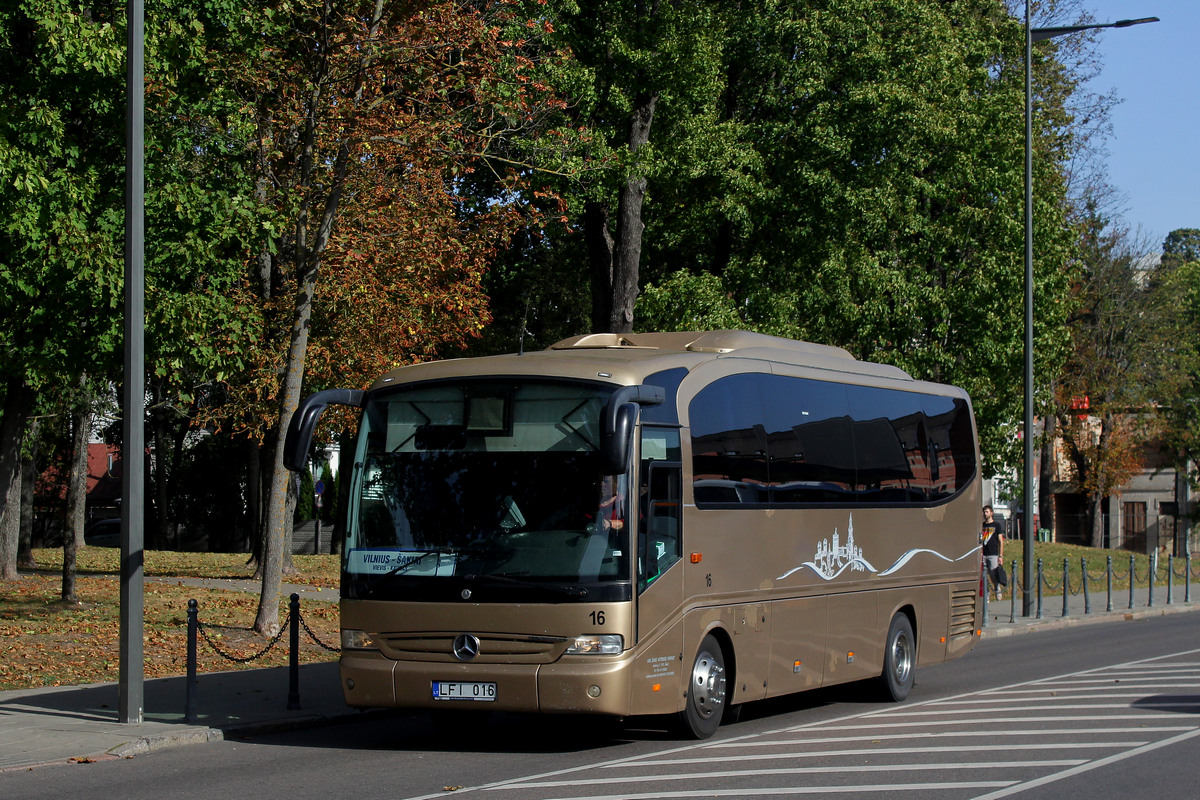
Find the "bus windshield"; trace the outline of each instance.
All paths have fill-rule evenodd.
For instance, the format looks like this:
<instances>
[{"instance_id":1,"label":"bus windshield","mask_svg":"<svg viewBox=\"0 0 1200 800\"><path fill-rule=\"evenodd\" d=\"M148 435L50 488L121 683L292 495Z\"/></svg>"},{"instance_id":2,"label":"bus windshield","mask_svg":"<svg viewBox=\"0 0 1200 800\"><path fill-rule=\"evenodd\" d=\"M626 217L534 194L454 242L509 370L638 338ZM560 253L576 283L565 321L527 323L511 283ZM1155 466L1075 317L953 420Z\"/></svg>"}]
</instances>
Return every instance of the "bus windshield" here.
<instances>
[{"instance_id":1,"label":"bus windshield","mask_svg":"<svg viewBox=\"0 0 1200 800\"><path fill-rule=\"evenodd\" d=\"M600 449L600 420L612 387L513 379L426 383L376 392L365 407L356 454L343 563L343 596L441 600L454 595L478 601L616 599L612 588L630 581L625 510L626 476L603 476Z\"/></svg>"}]
</instances>

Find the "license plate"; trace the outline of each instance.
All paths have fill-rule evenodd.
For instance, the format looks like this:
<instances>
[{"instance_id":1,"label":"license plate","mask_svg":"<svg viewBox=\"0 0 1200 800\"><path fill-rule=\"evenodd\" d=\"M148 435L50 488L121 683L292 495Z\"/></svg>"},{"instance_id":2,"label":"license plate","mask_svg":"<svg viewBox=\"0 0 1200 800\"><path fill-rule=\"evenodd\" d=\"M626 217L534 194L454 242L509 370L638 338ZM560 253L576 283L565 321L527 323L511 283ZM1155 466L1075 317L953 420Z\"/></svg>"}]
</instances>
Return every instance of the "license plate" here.
<instances>
[{"instance_id":1,"label":"license plate","mask_svg":"<svg viewBox=\"0 0 1200 800\"><path fill-rule=\"evenodd\" d=\"M432 682L433 700L495 701L497 696L497 685L493 682Z\"/></svg>"}]
</instances>

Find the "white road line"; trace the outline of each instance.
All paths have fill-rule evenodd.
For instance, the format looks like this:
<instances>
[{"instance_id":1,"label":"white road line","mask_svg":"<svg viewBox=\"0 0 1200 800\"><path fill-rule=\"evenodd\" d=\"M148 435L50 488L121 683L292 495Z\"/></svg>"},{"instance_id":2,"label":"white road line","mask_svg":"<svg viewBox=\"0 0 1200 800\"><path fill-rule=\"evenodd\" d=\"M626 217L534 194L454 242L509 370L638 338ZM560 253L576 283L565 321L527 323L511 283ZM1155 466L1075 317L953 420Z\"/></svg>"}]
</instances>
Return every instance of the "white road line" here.
<instances>
[{"instance_id":1,"label":"white road line","mask_svg":"<svg viewBox=\"0 0 1200 800\"><path fill-rule=\"evenodd\" d=\"M1129 708L1135 710L1139 707L1128 703L1062 703L1054 701L1073 698L1038 698L1036 708L1026 704L987 709L988 713L1018 713L1025 711ZM974 714L980 724L991 723L990 718L984 718L979 712L979 708L965 707L966 708L903 712L896 714L899 718L914 717L933 717L960 714ZM1155 702L1154 707L1178 707L1183 708L1200 707L1200 697L1197 701L1183 702Z\"/></svg>"},{"instance_id":2,"label":"white road line","mask_svg":"<svg viewBox=\"0 0 1200 800\"><path fill-rule=\"evenodd\" d=\"M1108 728L1039 728L966 731L962 730L931 732L888 733L885 738L889 741L902 739L945 738L984 737L991 739L999 737L1027 737L1045 735L1073 735L1085 732L1089 734L1127 734L1132 730L1128 727ZM843 737L814 737L802 739L790 739L761 742L742 741L712 744L710 748L727 748L793 746L808 744L839 743L869 741L883 741L879 735L863 735ZM1193 730L1196 726L1139 727L1134 729L1138 734L1157 733L1174 733Z\"/></svg>"},{"instance_id":3,"label":"white road line","mask_svg":"<svg viewBox=\"0 0 1200 800\"><path fill-rule=\"evenodd\" d=\"M977 702L986 698L988 702L1006 702L1018 697L1037 695L1067 691L1085 693L1102 693L1114 688L1128 689L1183 688L1200 688L1200 684L1186 684L1164 683L1147 684L1143 687L1139 684L1120 683L1107 686L1080 686L1072 687L1052 686L1044 688L1027 689L1017 692L1006 692L997 696L990 693L984 694L977 698L956 699L952 701L934 703L933 705L959 704L969 702Z\"/></svg>"},{"instance_id":4,"label":"white road line","mask_svg":"<svg viewBox=\"0 0 1200 800\"><path fill-rule=\"evenodd\" d=\"M1136 664L1128 665L1123 665L1119 668L1124 671L1132 672L1139 671L1154 671L1180 668L1200 670L1200 662L1182 662L1151 663L1147 663L1141 667Z\"/></svg>"},{"instance_id":5,"label":"white road line","mask_svg":"<svg viewBox=\"0 0 1200 800\"><path fill-rule=\"evenodd\" d=\"M1148 698L1146 690L1136 692L1115 692L1099 694L1057 694L1031 696L1024 698L1026 702L1039 704L1075 700L1090 700L1132 698ZM980 698L968 701L959 701L952 705L971 705L975 706L985 704L990 706L1018 702L1023 698L1015 697L1006 697L1004 698ZM1195 703L1200 704L1200 695L1172 695L1176 697L1196 697ZM1004 709L988 709L991 711Z\"/></svg>"},{"instance_id":6,"label":"white road line","mask_svg":"<svg viewBox=\"0 0 1200 800\"><path fill-rule=\"evenodd\" d=\"M1055 686L1092 686L1098 684L1141 684L1148 680L1145 678L1109 678L1106 675L1105 678L1073 678L1069 680L1059 680L1053 681ZM1038 685L1050 684L1050 680L1038 680ZM1200 686L1200 682L1194 682L1188 686Z\"/></svg>"},{"instance_id":7,"label":"white road line","mask_svg":"<svg viewBox=\"0 0 1200 800\"><path fill-rule=\"evenodd\" d=\"M1138 721L1154 719L1179 719L1179 713L1142 713L1136 709L1130 708L1128 713L1079 716L1064 716L1060 715L988 718L984 720L980 719L949 719L938 721L938 725L980 725L985 724L993 726L1002 723L1058 722L1072 721L1085 724L1097 720L1127 720ZM893 723L872 720L861 724L853 724L822 726L822 730L883 729L897 727L907 727L928 726L932 724L929 720ZM793 732L801 728L794 728Z\"/></svg>"},{"instance_id":8,"label":"white road line","mask_svg":"<svg viewBox=\"0 0 1200 800\"><path fill-rule=\"evenodd\" d=\"M1056 759L1041 761L1017 761L923 764L874 765L803 767L770 769L707 771L687 773L617 777L605 775L604 784L641 783L688 780L704 780L753 776L806 775L888 772L954 770L971 769L1004 769L1038 767L1076 766L1087 763L1087 759ZM594 778L585 780L539 781L506 784L503 788L559 788L577 786L595 786L597 782Z\"/></svg>"},{"instance_id":9,"label":"white road line","mask_svg":"<svg viewBox=\"0 0 1200 800\"><path fill-rule=\"evenodd\" d=\"M823 750L819 751L796 751L766 754L747 754L736 757L738 761L748 761L851 756L908 755L936 753L995 752L995 745L959 746L913 747L895 747ZM1101 742L1069 742L1025 743L1005 745L1005 751L1035 751L1090 748L1105 749L1142 746L1148 743L1144 740ZM605 769L650 766L673 766L689 764L712 764L712 758L679 758L675 759L645 760L639 761L635 764L608 764Z\"/></svg>"},{"instance_id":10,"label":"white road line","mask_svg":"<svg viewBox=\"0 0 1200 800\"><path fill-rule=\"evenodd\" d=\"M674 753L701 752L707 747L724 746L739 742L761 742L768 737L805 731L844 730L867 728L929 726L928 722L899 723L896 727L880 723L878 717L896 712L895 706L872 711L858 711L828 720L817 720L797 725L790 725L759 733L749 733L724 739L719 742L691 743L659 752L631 756L606 762L594 763L459 789L455 794L461 796L472 792L501 788L518 781L544 778L621 765L643 764L645 759L657 758ZM1177 713L1138 713L1119 715L1093 715L1086 717L1029 717L989 719L988 725L1006 722L1022 723L1041 722L1078 722L1085 724L1102 719L1123 719L1141 722L1154 719L1180 719ZM1167 659L1199 654L1198 648L1155 657L1066 674L1058 679L1146 665L1153 667ZM1011 691L1045 684L1056 678L1047 678L994 687L986 692ZM920 707L965 698L978 697L985 692L976 691L914 704L909 707ZM778 793L768 790L725 790L723 796L751 796ZM405 800L433 800L446 797L444 791L409 797ZM819 792L866 791L855 787L820 788ZM941 725L978 724L978 720L951 720ZM894 790L929 788L933 785L899 785ZM853 720L864 720L867 724L859 725L841 724ZM993 784L998 787L1014 784L1010 781ZM676 796L694 797L694 793L684 793ZM624 796L610 800L635 800ZM654 794L649 797L663 797L668 795ZM946 789L951 784L938 784ZM581 797L570 800L587 800Z\"/></svg>"},{"instance_id":11,"label":"white road line","mask_svg":"<svg viewBox=\"0 0 1200 800\"><path fill-rule=\"evenodd\" d=\"M940 783L857 785L845 786L818 786L740 789L723 788L716 792L700 790L700 794L723 797L750 797L825 794L868 793L891 793L903 791L922 791L926 792L971 789L983 789L1010 786L1014 781L980 781L976 782L952 782ZM657 800L661 798L683 798L695 800L698 792L693 789L679 792L658 792L631 794L576 796L544 799L549 800Z\"/></svg>"},{"instance_id":12,"label":"white road line","mask_svg":"<svg viewBox=\"0 0 1200 800\"><path fill-rule=\"evenodd\" d=\"M1057 773L1022 783L1011 787L974 798L974 800L996 800L1033 788L1049 784L1130 758L1187 740L1200 735L1200 728L1194 731L1145 745L1138 748L1106 757Z\"/></svg>"}]
</instances>

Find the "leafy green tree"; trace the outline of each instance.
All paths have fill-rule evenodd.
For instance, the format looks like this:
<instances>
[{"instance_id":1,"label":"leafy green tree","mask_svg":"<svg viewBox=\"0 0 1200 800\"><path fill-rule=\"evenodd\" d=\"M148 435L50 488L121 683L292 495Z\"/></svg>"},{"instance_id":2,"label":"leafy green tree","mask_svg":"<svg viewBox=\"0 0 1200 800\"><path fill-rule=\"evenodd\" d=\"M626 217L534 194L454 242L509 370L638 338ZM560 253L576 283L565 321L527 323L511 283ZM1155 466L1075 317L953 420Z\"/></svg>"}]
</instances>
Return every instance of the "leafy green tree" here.
<instances>
[{"instance_id":1,"label":"leafy green tree","mask_svg":"<svg viewBox=\"0 0 1200 800\"><path fill-rule=\"evenodd\" d=\"M1106 225L1106 219L1094 217L1084 235L1080 258L1080 278L1075 287L1075 311L1070 321L1073 351L1058 379L1057 434L1074 469L1073 479L1088 497L1091 523L1090 545L1103 548L1102 502L1141 469L1144 443L1153 429L1154 415L1147 411L1155 404L1160 355L1170 341L1162 336L1166 330L1147 277L1143 248L1123 229ZM1087 413L1072 413L1070 407L1074 399L1087 397Z\"/></svg>"},{"instance_id":2,"label":"leafy green tree","mask_svg":"<svg viewBox=\"0 0 1200 800\"><path fill-rule=\"evenodd\" d=\"M1009 431L1020 416L1023 348L1022 189L1023 39L1020 25L997 0L944 3L933 0L816 0L802 4L767 0L751 3L553 4L555 33L575 59L549 78L571 97L570 119L592 132L591 153L602 168L562 188L574 233L548 232L549 246L533 247L533 274L562 276L556 281L533 279L534 289L561 308L571 264L589 263L593 330L724 324L845 346L858 357L895 363L920 378L963 384L974 397L989 472L1015 461L1018 444ZM1056 67L1054 49L1041 49L1037 58L1035 330L1038 382L1043 387L1066 353L1065 323L1073 241L1065 169L1080 147L1063 101L1075 90L1072 75ZM628 276L636 250L638 290L654 296L641 319L627 322ZM552 315L514 304L510 293L505 342L514 342L527 321Z\"/></svg>"},{"instance_id":3,"label":"leafy green tree","mask_svg":"<svg viewBox=\"0 0 1200 800\"><path fill-rule=\"evenodd\" d=\"M1195 231L1190 228L1171 232L1164 243L1164 256L1152 286L1156 307L1161 310L1159 318L1163 320L1161 346L1156 353L1160 367L1155 387L1163 428L1163 447L1178 468L1185 473L1192 489L1200 488L1200 254L1194 249Z\"/></svg>"},{"instance_id":4,"label":"leafy green tree","mask_svg":"<svg viewBox=\"0 0 1200 800\"><path fill-rule=\"evenodd\" d=\"M588 130L591 157L610 168L592 174L575 198L573 214L583 236L583 253L588 265L592 302L591 329L622 332L633 330L635 301L640 290L648 201L659 172L667 165L661 146L678 138L690 142L703 132L701 118L710 117L720 93L721 43L725 33L725 4L703 0L628 3L617 0L563 0L549 4L554 21L550 42L569 51L572 61L551 76L574 101L567 114L574 126Z\"/></svg>"},{"instance_id":5,"label":"leafy green tree","mask_svg":"<svg viewBox=\"0 0 1200 800\"><path fill-rule=\"evenodd\" d=\"M521 222L523 168L506 161L496 143L516 135L536 119L546 91L530 79L519 41L502 36L514 23L509 2L388 4L369 0L329 3L267 1L224 77L243 100L240 114L252 124L253 198L271 213L260 225L247 276L233 295L256 310L243 335L254 342L245 370L224 385L228 400L211 417L265 440L265 533L260 564L263 580L256 630L267 632L277 629L279 589L295 497L279 446L306 381L310 390L332 385L363 385L385 368L430 355L443 342L461 343L480 329L488 315L479 284L490 254ZM472 204L459 195L476 168L497 174L499 191Z\"/></svg>"},{"instance_id":6,"label":"leafy green tree","mask_svg":"<svg viewBox=\"0 0 1200 800\"><path fill-rule=\"evenodd\" d=\"M1168 271L1179 265L1191 262L1200 261L1200 229L1177 229L1168 234L1163 244L1162 251L1162 269Z\"/></svg>"},{"instance_id":7,"label":"leafy green tree","mask_svg":"<svg viewBox=\"0 0 1200 800\"><path fill-rule=\"evenodd\" d=\"M316 517L314 500L315 484L311 470L305 469L299 480L299 490L294 515L294 521L300 521L312 520Z\"/></svg>"},{"instance_id":8,"label":"leafy green tree","mask_svg":"<svg viewBox=\"0 0 1200 800\"><path fill-rule=\"evenodd\" d=\"M743 325L732 297L726 290L719 276L709 273L694 274L680 269L660 283L647 285L637 303L638 318L642 326L649 330L707 330L736 329Z\"/></svg>"},{"instance_id":9,"label":"leafy green tree","mask_svg":"<svg viewBox=\"0 0 1200 800\"><path fill-rule=\"evenodd\" d=\"M74 385L85 361L101 374L114 363L121 256L123 187L117 165L123 162L122 141L107 134L122 129L123 100L114 83L124 68L116 24L124 9L111 3L68 4L57 0L29 0L0 9L0 186L0 287L0 376L5 388L4 422L0 434L0 500L14 498L13 487L25 425L37 391L55 384ZM0 558L0 577L16 577L9 558Z\"/></svg>"},{"instance_id":10,"label":"leafy green tree","mask_svg":"<svg viewBox=\"0 0 1200 800\"><path fill-rule=\"evenodd\" d=\"M321 479L324 489L321 500L320 518L327 523L332 523L336 515L337 499L339 495L341 472L340 468L336 473L332 470L329 462L325 462L322 466L321 473Z\"/></svg>"}]
</instances>

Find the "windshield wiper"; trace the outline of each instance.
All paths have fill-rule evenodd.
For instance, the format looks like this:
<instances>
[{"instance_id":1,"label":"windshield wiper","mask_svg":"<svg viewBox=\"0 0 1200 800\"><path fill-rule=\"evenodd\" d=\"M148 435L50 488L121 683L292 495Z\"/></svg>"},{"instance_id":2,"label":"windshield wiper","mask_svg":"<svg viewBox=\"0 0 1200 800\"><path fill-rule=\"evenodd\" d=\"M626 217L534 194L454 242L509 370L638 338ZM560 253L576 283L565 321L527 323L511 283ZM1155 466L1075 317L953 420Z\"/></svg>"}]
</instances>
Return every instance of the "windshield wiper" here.
<instances>
[{"instance_id":1,"label":"windshield wiper","mask_svg":"<svg viewBox=\"0 0 1200 800\"><path fill-rule=\"evenodd\" d=\"M481 582L520 585L530 587L544 588L567 596L578 597L586 597L588 593L587 588L575 584L553 583L545 583L534 579L512 577L516 575L525 575L529 573L521 572L519 573L504 573L468 574L463 576L463 580L468 583Z\"/></svg>"}]
</instances>

